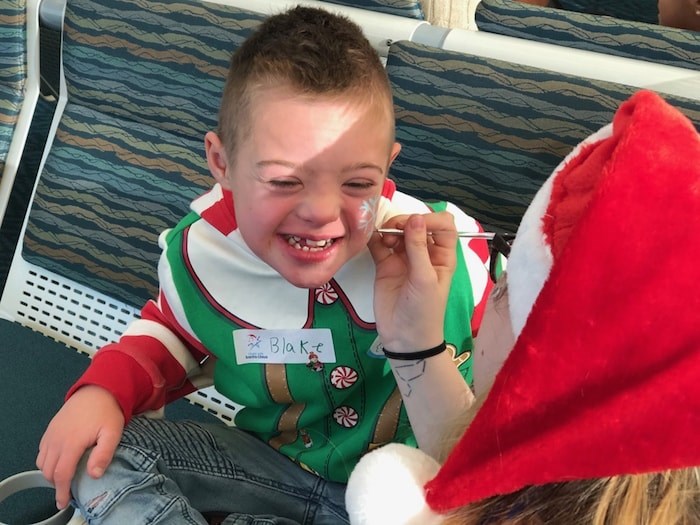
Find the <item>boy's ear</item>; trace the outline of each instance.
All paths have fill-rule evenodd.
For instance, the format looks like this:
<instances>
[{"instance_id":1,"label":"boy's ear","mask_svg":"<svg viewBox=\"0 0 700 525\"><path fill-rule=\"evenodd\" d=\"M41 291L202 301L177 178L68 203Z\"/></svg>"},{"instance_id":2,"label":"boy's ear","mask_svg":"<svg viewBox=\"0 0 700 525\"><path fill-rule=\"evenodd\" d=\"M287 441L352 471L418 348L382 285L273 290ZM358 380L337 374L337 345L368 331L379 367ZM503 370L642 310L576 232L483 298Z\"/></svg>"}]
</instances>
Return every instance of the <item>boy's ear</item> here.
<instances>
[{"instance_id":1,"label":"boy's ear","mask_svg":"<svg viewBox=\"0 0 700 525\"><path fill-rule=\"evenodd\" d=\"M205 136L205 147L207 162L210 171L217 182L225 189L231 190L230 183L227 176L228 170L228 160L224 146L218 135L212 131L208 131Z\"/></svg>"},{"instance_id":2,"label":"boy's ear","mask_svg":"<svg viewBox=\"0 0 700 525\"><path fill-rule=\"evenodd\" d=\"M401 150L401 144L397 142L395 142L392 147L391 152L391 154L389 164L390 166L399 154Z\"/></svg>"}]
</instances>

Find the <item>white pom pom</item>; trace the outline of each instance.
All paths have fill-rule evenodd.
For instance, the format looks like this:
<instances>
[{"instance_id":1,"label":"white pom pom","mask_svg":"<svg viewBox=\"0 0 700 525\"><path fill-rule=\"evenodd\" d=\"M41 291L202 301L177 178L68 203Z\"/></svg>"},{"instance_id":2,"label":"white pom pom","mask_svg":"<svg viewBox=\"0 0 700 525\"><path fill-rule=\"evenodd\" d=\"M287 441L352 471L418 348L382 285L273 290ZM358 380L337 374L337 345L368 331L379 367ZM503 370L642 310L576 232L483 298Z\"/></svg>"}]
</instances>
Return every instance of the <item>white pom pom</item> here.
<instances>
[{"instance_id":1,"label":"white pom pom","mask_svg":"<svg viewBox=\"0 0 700 525\"><path fill-rule=\"evenodd\" d=\"M366 455L358 462L349 479L346 491L346 506L352 525L432 525L441 523L441 517L429 509L425 501L423 486L438 473L440 466L434 459L417 449L399 444L389 444Z\"/></svg>"}]
</instances>

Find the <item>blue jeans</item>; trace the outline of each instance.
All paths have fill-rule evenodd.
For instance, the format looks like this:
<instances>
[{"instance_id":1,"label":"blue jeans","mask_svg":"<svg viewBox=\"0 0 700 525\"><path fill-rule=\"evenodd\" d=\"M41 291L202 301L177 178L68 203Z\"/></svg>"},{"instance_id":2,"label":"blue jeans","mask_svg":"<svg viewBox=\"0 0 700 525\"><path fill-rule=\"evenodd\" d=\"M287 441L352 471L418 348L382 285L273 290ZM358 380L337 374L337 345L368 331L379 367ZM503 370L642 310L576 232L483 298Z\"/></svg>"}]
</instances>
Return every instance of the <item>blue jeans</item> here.
<instances>
[{"instance_id":1,"label":"blue jeans","mask_svg":"<svg viewBox=\"0 0 700 525\"><path fill-rule=\"evenodd\" d=\"M239 429L223 425L153 419L139 417L133 419L126 429L112 462L102 477L96 480L86 474L87 453L82 460L72 484L73 501L89 524L144 525L149 524L208 524L201 513L215 512L229 514L223 525L289 525L296 524L331 525L348 524L348 519L344 507L345 484L327 481L305 470L257 438Z\"/></svg>"}]
</instances>

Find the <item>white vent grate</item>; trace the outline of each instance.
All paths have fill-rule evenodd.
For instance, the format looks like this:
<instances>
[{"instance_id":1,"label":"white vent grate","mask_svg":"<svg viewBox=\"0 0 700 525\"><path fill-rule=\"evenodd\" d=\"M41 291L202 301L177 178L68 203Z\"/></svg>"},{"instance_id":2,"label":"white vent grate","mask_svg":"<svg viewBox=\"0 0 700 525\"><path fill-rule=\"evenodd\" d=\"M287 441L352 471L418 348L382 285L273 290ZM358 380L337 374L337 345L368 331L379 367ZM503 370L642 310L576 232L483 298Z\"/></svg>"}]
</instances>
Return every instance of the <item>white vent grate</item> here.
<instances>
[{"instance_id":1,"label":"white vent grate","mask_svg":"<svg viewBox=\"0 0 700 525\"><path fill-rule=\"evenodd\" d=\"M139 310L105 295L46 270L28 263L19 257L15 257L2 299L1 310L5 317L28 327L89 356L106 344L117 341L130 322L139 316ZM212 386L187 396L189 401L229 424L233 424L233 417L239 407L220 395Z\"/></svg>"},{"instance_id":2,"label":"white vent grate","mask_svg":"<svg viewBox=\"0 0 700 525\"><path fill-rule=\"evenodd\" d=\"M138 316L138 310L120 303L77 284L36 267L29 267L27 273L15 313L18 322L31 327L78 350L91 355L104 345L116 341L132 320Z\"/></svg>"}]
</instances>

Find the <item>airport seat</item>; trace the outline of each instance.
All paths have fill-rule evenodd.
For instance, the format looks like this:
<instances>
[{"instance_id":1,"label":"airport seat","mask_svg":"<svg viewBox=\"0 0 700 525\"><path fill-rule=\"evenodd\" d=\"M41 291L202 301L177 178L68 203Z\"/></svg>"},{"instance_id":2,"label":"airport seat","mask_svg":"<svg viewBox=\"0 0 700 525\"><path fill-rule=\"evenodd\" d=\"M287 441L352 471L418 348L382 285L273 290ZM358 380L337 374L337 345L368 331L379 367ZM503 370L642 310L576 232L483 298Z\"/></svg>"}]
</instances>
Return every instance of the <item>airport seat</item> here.
<instances>
[{"instance_id":1,"label":"airport seat","mask_svg":"<svg viewBox=\"0 0 700 525\"><path fill-rule=\"evenodd\" d=\"M505 35L579 49L637 59L689 69L700 70L700 32L696 32L596 15L572 12L566 10L534 6L511 0L481 0L476 8L475 21L480 31Z\"/></svg>"},{"instance_id":2,"label":"airport seat","mask_svg":"<svg viewBox=\"0 0 700 525\"><path fill-rule=\"evenodd\" d=\"M0 3L0 16L4 23L0 27L0 109L2 117L0 121L0 168L4 170L7 155L23 100L23 92L27 74L27 7L24 1Z\"/></svg>"},{"instance_id":3,"label":"airport seat","mask_svg":"<svg viewBox=\"0 0 700 525\"><path fill-rule=\"evenodd\" d=\"M4 216L10 193L21 161L39 94L39 33L38 12L39 0L4 0L0 6L0 223ZM12 251L15 246L2 243L0 249Z\"/></svg>"},{"instance_id":4,"label":"airport seat","mask_svg":"<svg viewBox=\"0 0 700 525\"><path fill-rule=\"evenodd\" d=\"M564 9L589 14L610 16L625 20L635 21L654 24L658 21L658 0L557 0L558 4Z\"/></svg>"},{"instance_id":5,"label":"airport seat","mask_svg":"<svg viewBox=\"0 0 700 525\"><path fill-rule=\"evenodd\" d=\"M355 7L363 9L423 20L424 14L419 0L326 0L327 2L340 5L344 5L350 7Z\"/></svg>"},{"instance_id":6,"label":"airport seat","mask_svg":"<svg viewBox=\"0 0 700 525\"><path fill-rule=\"evenodd\" d=\"M611 120L616 108L638 88L584 78L455 51L449 51L410 42L397 42L390 47L387 69L394 93L397 135L403 149L390 170L400 189L424 198L441 194L481 221L487 229L515 232L524 211L537 190L552 171L576 144ZM700 127L700 101L665 95L665 99L679 107Z\"/></svg>"}]
</instances>

